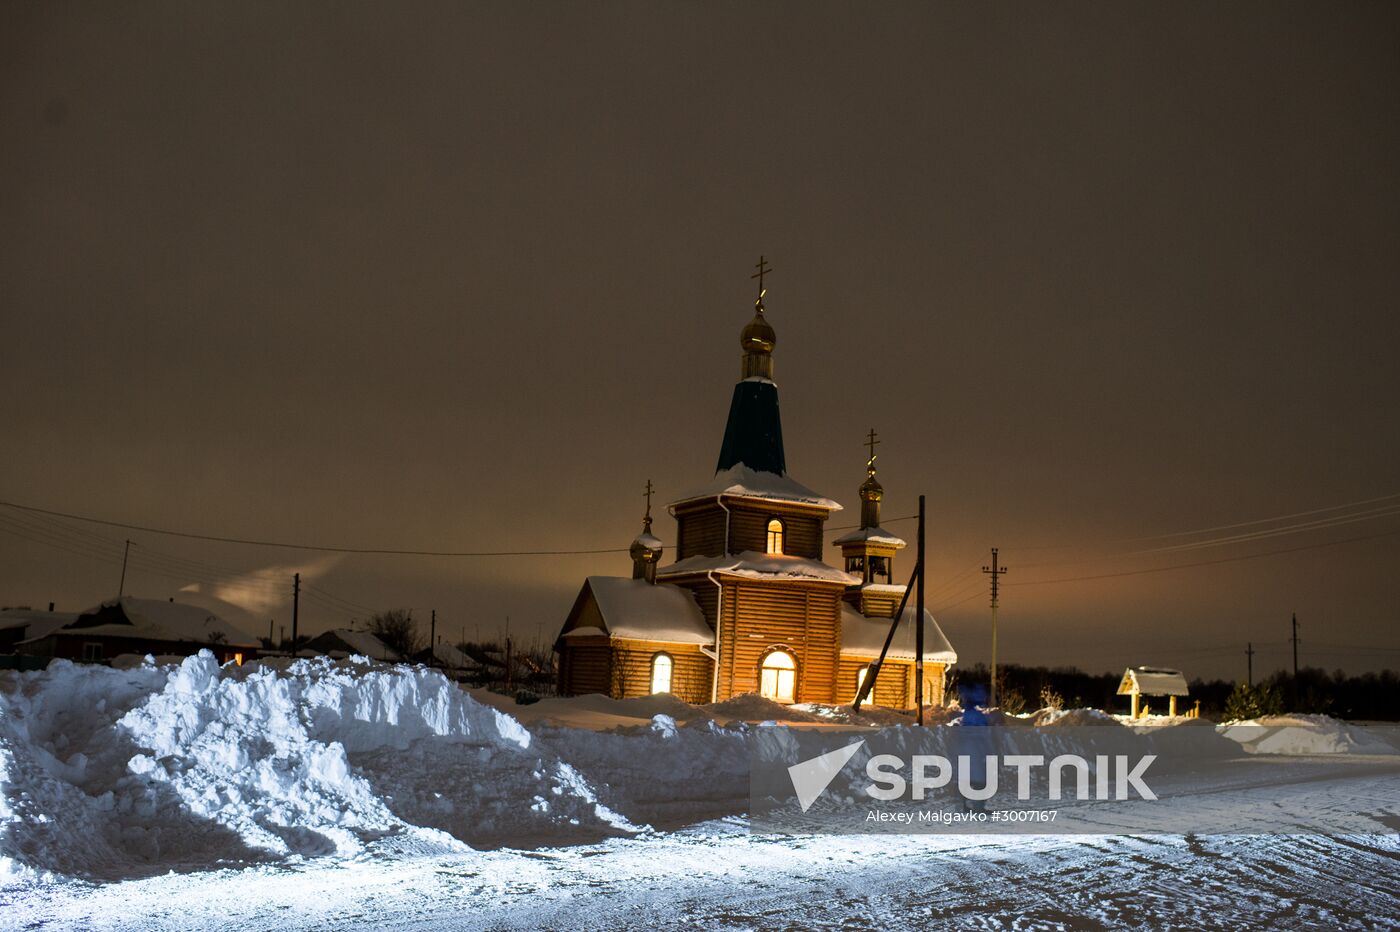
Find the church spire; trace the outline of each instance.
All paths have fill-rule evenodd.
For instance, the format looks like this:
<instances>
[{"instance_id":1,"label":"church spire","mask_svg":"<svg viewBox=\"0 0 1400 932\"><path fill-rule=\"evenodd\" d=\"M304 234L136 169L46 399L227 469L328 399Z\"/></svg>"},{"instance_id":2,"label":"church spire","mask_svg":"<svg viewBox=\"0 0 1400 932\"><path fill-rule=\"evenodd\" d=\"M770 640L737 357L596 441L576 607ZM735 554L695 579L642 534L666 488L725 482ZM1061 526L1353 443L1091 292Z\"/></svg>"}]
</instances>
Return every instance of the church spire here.
<instances>
[{"instance_id":1,"label":"church spire","mask_svg":"<svg viewBox=\"0 0 1400 932\"><path fill-rule=\"evenodd\" d=\"M655 489L648 478L644 495L646 499L646 510L644 515L642 532L635 538L629 550L633 563L633 579L642 579L651 584L655 584L656 569L662 555L663 546L661 541L652 534L651 499Z\"/></svg>"},{"instance_id":2,"label":"church spire","mask_svg":"<svg viewBox=\"0 0 1400 932\"><path fill-rule=\"evenodd\" d=\"M716 470L720 472L741 465L756 471L784 475L786 470L776 384L772 381L773 371L772 353L776 344L776 333L766 319L764 301L766 294L763 278L772 271L762 255L756 266L758 270L751 278L759 279L758 293L754 303L755 315L740 333L740 344L743 351L741 377L734 390L723 442Z\"/></svg>"}]
</instances>

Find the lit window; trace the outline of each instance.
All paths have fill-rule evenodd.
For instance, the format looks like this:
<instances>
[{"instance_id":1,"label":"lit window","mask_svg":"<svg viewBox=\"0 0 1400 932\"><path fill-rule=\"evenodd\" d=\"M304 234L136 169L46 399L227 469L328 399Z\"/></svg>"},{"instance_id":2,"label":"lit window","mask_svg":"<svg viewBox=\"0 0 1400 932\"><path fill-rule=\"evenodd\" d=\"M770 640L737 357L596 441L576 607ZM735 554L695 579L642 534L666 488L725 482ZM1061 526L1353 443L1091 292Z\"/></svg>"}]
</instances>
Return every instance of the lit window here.
<instances>
[{"instance_id":1,"label":"lit window","mask_svg":"<svg viewBox=\"0 0 1400 932\"><path fill-rule=\"evenodd\" d=\"M782 703L790 703L795 701L795 660L790 654L783 651L774 651L766 656L761 666L760 692L763 697Z\"/></svg>"},{"instance_id":2,"label":"lit window","mask_svg":"<svg viewBox=\"0 0 1400 932\"><path fill-rule=\"evenodd\" d=\"M767 527L767 554L784 554L784 528L781 521L775 518L769 521Z\"/></svg>"},{"instance_id":3,"label":"lit window","mask_svg":"<svg viewBox=\"0 0 1400 932\"><path fill-rule=\"evenodd\" d=\"M659 653L653 656L651 682L651 693L670 693L672 689L672 682L673 662L671 657L663 653Z\"/></svg>"}]
</instances>

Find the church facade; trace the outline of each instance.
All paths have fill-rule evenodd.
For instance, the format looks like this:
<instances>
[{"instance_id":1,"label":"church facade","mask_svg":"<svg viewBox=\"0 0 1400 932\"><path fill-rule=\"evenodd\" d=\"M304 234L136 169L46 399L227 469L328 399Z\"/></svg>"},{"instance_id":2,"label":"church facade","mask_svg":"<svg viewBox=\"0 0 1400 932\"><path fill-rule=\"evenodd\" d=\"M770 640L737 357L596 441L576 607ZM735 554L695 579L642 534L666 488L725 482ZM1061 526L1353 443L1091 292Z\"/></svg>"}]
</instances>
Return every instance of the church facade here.
<instances>
[{"instance_id":1,"label":"church facade","mask_svg":"<svg viewBox=\"0 0 1400 932\"><path fill-rule=\"evenodd\" d=\"M761 286L754 316L741 333L741 376L735 387L713 481L668 504L676 523L675 561L662 567L663 545L651 532L650 496L642 532L631 545L632 576L587 578L556 640L561 695L600 693L621 699L668 691L686 702L704 704L753 692L781 703L847 703L853 700L869 666L878 656L906 587L895 583L893 563L906 542L880 526L881 489L872 452L860 490L861 525L832 542L841 549L841 567L824 562L824 524L842 506L800 484L787 473L773 364L776 334L767 320ZM908 606L871 696L876 705L909 709L915 703L913 606ZM957 657L931 614L924 612L924 702L942 703L946 671Z\"/></svg>"}]
</instances>

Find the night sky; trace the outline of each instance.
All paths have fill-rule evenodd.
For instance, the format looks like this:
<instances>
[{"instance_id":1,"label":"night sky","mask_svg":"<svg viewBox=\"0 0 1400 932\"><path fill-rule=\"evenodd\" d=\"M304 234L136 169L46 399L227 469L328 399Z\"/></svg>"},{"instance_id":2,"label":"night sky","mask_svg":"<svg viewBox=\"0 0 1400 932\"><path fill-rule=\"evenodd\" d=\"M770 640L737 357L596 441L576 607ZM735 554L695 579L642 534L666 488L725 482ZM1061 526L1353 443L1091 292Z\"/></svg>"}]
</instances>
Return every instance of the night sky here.
<instances>
[{"instance_id":1,"label":"night sky","mask_svg":"<svg viewBox=\"0 0 1400 932\"><path fill-rule=\"evenodd\" d=\"M665 501L709 480L718 451L760 252L773 264L767 295L791 475L846 504L830 526L856 521L866 430L877 429L887 517L909 515L928 495L931 605L965 664L988 659L987 548L1010 565L1001 605L1001 660L1111 670L1134 664L1180 666L1190 676L1243 676L1245 641L1256 642L1255 674L1289 663L1289 613L1300 617L1303 664L1358 671L1400 665L1400 83L1400 8L1384 4L496 4L12 4L0 8L0 297L4 326L0 500L111 520L218 536L370 548L483 551L625 549L639 528L646 479ZM128 594L238 603L226 613L256 634L290 621L290 573L310 581L303 630L318 631L374 608L438 609L442 632L552 638L586 574L629 574L626 554L476 558L338 556L183 540L0 509L0 602L80 610L117 593L123 538L134 539ZM1377 499L1369 505L1188 536L1161 536ZM670 548L675 523L663 513L656 529Z\"/></svg>"}]
</instances>

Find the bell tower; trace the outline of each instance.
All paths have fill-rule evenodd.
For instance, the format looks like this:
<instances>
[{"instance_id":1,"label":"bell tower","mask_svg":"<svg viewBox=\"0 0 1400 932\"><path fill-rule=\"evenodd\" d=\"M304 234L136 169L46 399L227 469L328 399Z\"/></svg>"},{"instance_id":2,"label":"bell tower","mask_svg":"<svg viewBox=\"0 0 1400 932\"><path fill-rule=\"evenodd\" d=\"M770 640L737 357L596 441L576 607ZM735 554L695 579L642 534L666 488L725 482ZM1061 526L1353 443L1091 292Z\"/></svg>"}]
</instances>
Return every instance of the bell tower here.
<instances>
[{"instance_id":1,"label":"bell tower","mask_svg":"<svg viewBox=\"0 0 1400 932\"><path fill-rule=\"evenodd\" d=\"M876 454L873 449L880 443L872 427L867 437L868 456L866 464L867 477L858 490L861 503L861 523L859 528L836 539L834 543L841 548L846 572L863 581L848 591L847 597L863 614L892 616L898 600L891 601L891 590L902 590L903 586L896 586L893 574L893 559L897 551L905 547L907 542L880 527L880 512L884 491L876 476Z\"/></svg>"}]
</instances>

